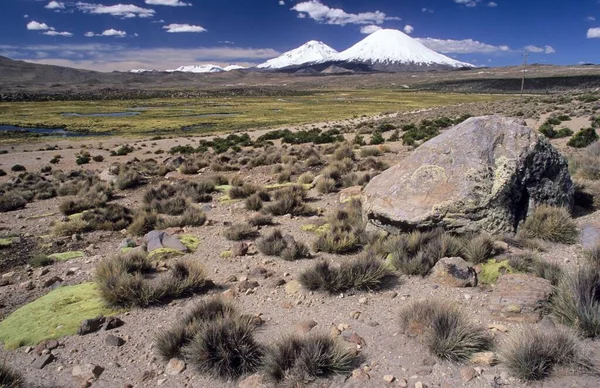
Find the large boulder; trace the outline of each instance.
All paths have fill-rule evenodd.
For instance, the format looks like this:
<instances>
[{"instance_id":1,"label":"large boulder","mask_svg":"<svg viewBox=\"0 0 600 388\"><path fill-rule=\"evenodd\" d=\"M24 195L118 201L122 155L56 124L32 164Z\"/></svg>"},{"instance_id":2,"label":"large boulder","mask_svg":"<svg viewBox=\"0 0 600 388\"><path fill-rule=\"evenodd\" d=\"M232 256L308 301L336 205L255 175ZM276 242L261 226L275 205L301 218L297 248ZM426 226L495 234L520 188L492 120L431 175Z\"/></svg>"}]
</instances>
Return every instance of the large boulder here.
<instances>
[{"instance_id":1,"label":"large boulder","mask_svg":"<svg viewBox=\"0 0 600 388\"><path fill-rule=\"evenodd\" d=\"M546 139L526 126L522 120L491 116L483 116L469 119L423 144L400 163L372 179L363 192L363 209L368 222L394 233L416 230L428 230L439 226L458 233L486 231L490 233L515 232L519 223L539 204L572 207L574 189L569 173L566 159L558 153Z\"/></svg>"}]
</instances>

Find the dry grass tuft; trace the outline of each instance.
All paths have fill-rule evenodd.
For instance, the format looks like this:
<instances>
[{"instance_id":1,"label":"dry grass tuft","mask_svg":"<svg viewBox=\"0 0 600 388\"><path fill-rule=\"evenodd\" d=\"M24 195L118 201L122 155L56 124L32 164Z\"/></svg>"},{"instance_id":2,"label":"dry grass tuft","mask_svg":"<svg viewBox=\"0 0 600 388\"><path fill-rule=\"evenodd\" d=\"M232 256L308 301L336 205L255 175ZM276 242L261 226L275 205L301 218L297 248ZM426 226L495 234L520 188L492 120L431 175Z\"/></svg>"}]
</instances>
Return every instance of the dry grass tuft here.
<instances>
[{"instance_id":1,"label":"dry grass tuft","mask_svg":"<svg viewBox=\"0 0 600 388\"><path fill-rule=\"evenodd\" d=\"M576 224L571 217L567 209L542 205L535 209L531 215L526 219L520 230L520 234L526 238L537 238L548 241L566 244L574 244L577 240L579 232Z\"/></svg>"}]
</instances>

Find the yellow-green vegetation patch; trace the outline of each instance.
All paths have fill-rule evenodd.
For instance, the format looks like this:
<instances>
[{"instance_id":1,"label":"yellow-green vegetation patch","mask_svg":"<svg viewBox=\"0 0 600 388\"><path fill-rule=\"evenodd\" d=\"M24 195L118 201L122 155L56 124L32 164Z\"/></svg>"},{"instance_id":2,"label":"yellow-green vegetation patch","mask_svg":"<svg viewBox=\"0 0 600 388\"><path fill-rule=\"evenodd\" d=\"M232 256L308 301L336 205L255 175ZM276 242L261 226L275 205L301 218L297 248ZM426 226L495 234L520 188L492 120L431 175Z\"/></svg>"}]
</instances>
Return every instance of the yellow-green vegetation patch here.
<instances>
[{"instance_id":1,"label":"yellow-green vegetation patch","mask_svg":"<svg viewBox=\"0 0 600 388\"><path fill-rule=\"evenodd\" d=\"M66 251L68 252L56 253L49 255L49 257L57 261L66 261L77 258L84 257L85 253L81 251Z\"/></svg>"},{"instance_id":2,"label":"yellow-green vegetation patch","mask_svg":"<svg viewBox=\"0 0 600 388\"><path fill-rule=\"evenodd\" d=\"M191 251L195 251L198 247L200 244L200 239L192 235L183 235L179 237L179 239L183 245L184 245Z\"/></svg>"},{"instance_id":3,"label":"yellow-green vegetation patch","mask_svg":"<svg viewBox=\"0 0 600 388\"><path fill-rule=\"evenodd\" d=\"M56 339L68 335L75 335L83 320L94 318L100 315L108 316L117 314L119 311L108 308L103 301L94 283L84 283L74 286L59 287L42 297L16 310L0 323L0 341L4 342L6 348L13 349L22 346L33 346L47 339Z\"/></svg>"},{"instance_id":4,"label":"yellow-green vegetation patch","mask_svg":"<svg viewBox=\"0 0 600 388\"><path fill-rule=\"evenodd\" d=\"M300 184L292 182L286 182L288 183L274 184L264 186L264 189L268 191L272 191L283 188L291 186L300 186L305 190L309 190L312 188L312 184Z\"/></svg>"},{"instance_id":5,"label":"yellow-green vegetation patch","mask_svg":"<svg viewBox=\"0 0 600 388\"><path fill-rule=\"evenodd\" d=\"M79 213L75 213L68 216L68 219L71 220L76 220L80 219L83 214L83 212Z\"/></svg>"},{"instance_id":6,"label":"yellow-green vegetation patch","mask_svg":"<svg viewBox=\"0 0 600 388\"><path fill-rule=\"evenodd\" d=\"M25 220L32 220L44 218L53 216L59 213L57 212L51 212L53 213L48 213L37 215L26 217Z\"/></svg>"},{"instance_id":7,"label":"yellow-green vegetation patch","mask_svg":"<svg viewBox=\"0 0 600 388\"><path fill-rule=\"evenodd\" d=\"M0 248L4 248L9 247L13 244L14 238L0 238Z\"/></svg>"},{"instance_id":8,"label":"yellow-green vegetation patch","mask_svg":"<svg viewBox=\"0 0 600 388\"><path fill-rule=\"evenodd\" d=\"M122 249L121 247L121 252L125 253L129 252L135 248L136 247L123 247Z\"/></svg>"},{"instance_id":9,"label":"yellow-green vegetation patch","mask_svg":"<svg viewBox=\"0 0 600 388\"><path fill-rule=\"evenodd\" d=\"M494 284L502 274L517 272L508 264L510 263L506 260L502 261L498 261L494 259L490 259L485 263L481 265L481 270L478 276L478 282L485 284Z\"/></svg>"},{"instance_id":10,"label":"yellow-green vegetation patch","mask_svg":"<svg viewBox=\"0 0 600 388\"><path fill-rule=\"evenodd\" d=\"M232 187L232 185L217 185L216 187L215 185L215 190L219 191L224 193L229 191Z\"/></svg>"},{"instance_id":11,"label":"yellow-green vegetation patch","mask_svg":"<svg viewBox=\"0 0 600 388\"><path fill-rule=\"evenodd\" d=\"M233 255L231 250L228 250L224 251L219 254L220 258L231 258L232 256Z\"/></svg>"},{"instance_id":12,"label":"yellow-green vegetation patch","mask_svg":"<svg viewBox=\"0 0 600 388\"><path fill-rule=\"evenodd\" d=\"M301 230L318 234L323 234L327 233L330 229L330 223L326 223L322 225L312 224L306 224L301 226Z\"/></svg>"},{"instance_id":13,"label":"yellow-green vegetation patch","mask_svg":"<svg viewBox=\"0 0 600 388\"><path fill-rule=\"evenodd\" d=\"M161 261L167 260L176 257L185 255L184 254L184 253L175 249L171 248L159 248L152 251L148 254L148 258L152 260Z\"/></svg>"}]
</instances>

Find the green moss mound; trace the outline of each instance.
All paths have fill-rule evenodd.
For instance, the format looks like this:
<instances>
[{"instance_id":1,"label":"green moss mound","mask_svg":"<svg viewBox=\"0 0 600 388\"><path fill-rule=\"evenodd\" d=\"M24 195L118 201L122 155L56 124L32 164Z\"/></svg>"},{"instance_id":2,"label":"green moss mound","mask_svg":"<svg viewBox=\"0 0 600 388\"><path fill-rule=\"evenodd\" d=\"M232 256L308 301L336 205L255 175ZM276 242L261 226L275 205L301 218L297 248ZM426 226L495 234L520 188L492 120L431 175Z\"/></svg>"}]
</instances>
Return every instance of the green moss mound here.
<instances>
[{"instance_id":1,"label":"green moss mound","mask_svg":"<svg viewBox=\"0 0 600 388\"><path fill-rule=\"evenodd\" d=\"M68 335L75 335L83 320L93 318L99 315L109 316L120 312L107 307L101 298L94 283L83 283L75 286L59 287L46 295L18 309L0 323L0 341L4 342L6 349L12 349L22 346L34 346L47 339L56 339Z\"/></svg>"},{"instance_id":2,"label":"green moss mound","mask_svg":"<svg viewBox=\"0 0 600 388\"><path fill-rule=\"evenodd\" d=\"M506 260L497 262L495 259L492 259L487 262L481 265L481 271L478 275L478 279L480 283L487 284L494 284L502 274L511 273L517 272L508 264L510 263Z\"/></svg>"},{"instance_id":3,"label":"green moss mound","mask_svg":"<svg viewBox=\"0 0 600 388\"><path fill-rule=\"evenodd\" d=\"M85 253L81 251L69 251L65 252L52 254L48 256L56 261L66 261L77 258L84 257L85 257Z\"/></svg>"},{"instance_id":4,"label":"green moss mound","mask_svg":"<svg viewBox=\"0 0 600 388\"><path fill-rule=\"evenodd\" d=\"M0 248L4 248L9 247L13 244L13 238L0 238Z\"/></svg>"},{"instance_id":5,"label":"green moss mound","mask_svg":"<svg viewBox=\"0 0 600 388\"><path fill-rule=\"evenodd\" d=\"M200 244L200 240L196 237L192 235L183 235L179 237L179 239L183 245L187 247L190 251L195 251L198 247Z\"/></svg>"},{"instance_id":6,"label":"green moss mound","mask_svg":"<svg viewBox=\"0 0 600 388\"><path fill-rule=\"evenodd\" d=\"M148 258L151 260L156 261L163 261L176 257L185 255L184 254L184 253L175 249L169 248L160 248L152 251L148 254Z\"/></svg>"}]
</instances>

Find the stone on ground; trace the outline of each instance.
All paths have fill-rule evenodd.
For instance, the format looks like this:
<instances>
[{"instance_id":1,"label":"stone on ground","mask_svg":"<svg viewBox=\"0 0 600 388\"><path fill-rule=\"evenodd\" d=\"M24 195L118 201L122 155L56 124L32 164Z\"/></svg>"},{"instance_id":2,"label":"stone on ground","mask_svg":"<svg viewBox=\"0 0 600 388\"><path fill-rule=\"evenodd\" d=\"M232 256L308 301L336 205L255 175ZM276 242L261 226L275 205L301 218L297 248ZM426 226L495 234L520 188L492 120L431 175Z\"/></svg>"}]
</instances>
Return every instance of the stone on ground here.
<instances>
[{"instance_id":1,"label":"stone on ground","mask_svg":"<svg viewBox=\"0 0 600 388\"><path fill-rule=\"evenodd\" d=\"M502 320L521 323L537 323L541 318L541 314L553 291L553 287L548 280L525 274L508 274L500 276L490 296L490 303L489 307L493 317Z\"/></svg>"},{"instance_id":2,"label":"stone on ground","mask_svg":"<svg viewBox=\"0 0 600 388\"><path fill-rule=\"evenodd\" d=\"M143 241L147 247L147 251L150 252L162 248L171 249L182 252L187 252L188 249L180 240L175 237L170 235L165 232L156 230L148 233L143 237Z\"/></svg>"},{"instance_id":3,"label":"stone on ground","mask_svg":"<svg viewBox=\"0 0 600 388\"><path fill-rule=\"evenodd\" d=\"M394 233L435 228L439 226L458 233L486 231L493 234L515 232L518 225L534 208L541 204L572 207L574 188L569 173L566 159L557 152L547 139L525 126L523 120L505 118L497 116L484 116L470 119L449 129L440 135L424 143L402 162L373 178L363 191L363 210L366 218L372 224Z\"/></svg>"},{"instance_id":4,"label":"stone on ground","mask_svg":"<svg viewBox=\"0 0 600 388\"><path fill-rule=\"evenodd\" d=\"M474 269L468 265L466 261L459 257L446 257L441 259L436 263L431 272L430 279L437 284L455 287L473 287L477 286L477 275Z\"/></svg>"}]
</instances>

